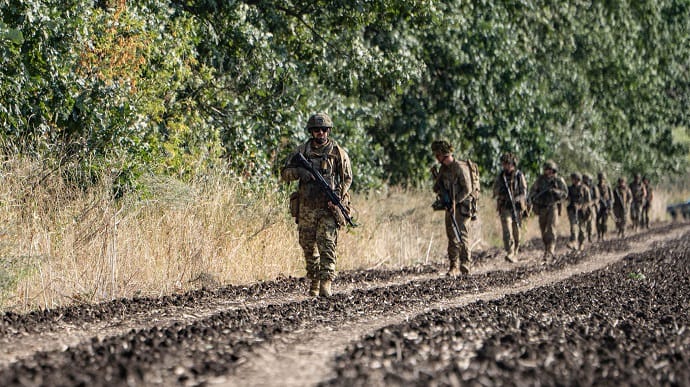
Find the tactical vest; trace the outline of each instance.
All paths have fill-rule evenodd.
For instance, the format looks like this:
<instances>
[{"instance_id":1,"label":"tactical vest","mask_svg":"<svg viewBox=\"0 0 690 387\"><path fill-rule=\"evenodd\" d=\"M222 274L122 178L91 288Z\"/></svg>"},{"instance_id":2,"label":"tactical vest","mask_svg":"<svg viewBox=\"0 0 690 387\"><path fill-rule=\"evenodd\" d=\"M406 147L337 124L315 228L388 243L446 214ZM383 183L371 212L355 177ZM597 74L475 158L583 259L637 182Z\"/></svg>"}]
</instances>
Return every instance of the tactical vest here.
<instances>
[{"instance_id":1,"label":"tactical vest","mask_svg":"<svg viewBox=\"0 0 690 387\"><path fill-rule=\"evenodd\" d=\"M332 139L322 147L317 148L311 147L311 141L306 142L298 147L298 150L324 178L324 179L336 193L342 193L342 185L345 178L342 163L343 157L342 150ZM304 183L300 181L299 188L300 195L305 203L312 207L318 207L327 208L327 197L323 190L316 181L312 181Z\"/></svg>"}]
</instances>

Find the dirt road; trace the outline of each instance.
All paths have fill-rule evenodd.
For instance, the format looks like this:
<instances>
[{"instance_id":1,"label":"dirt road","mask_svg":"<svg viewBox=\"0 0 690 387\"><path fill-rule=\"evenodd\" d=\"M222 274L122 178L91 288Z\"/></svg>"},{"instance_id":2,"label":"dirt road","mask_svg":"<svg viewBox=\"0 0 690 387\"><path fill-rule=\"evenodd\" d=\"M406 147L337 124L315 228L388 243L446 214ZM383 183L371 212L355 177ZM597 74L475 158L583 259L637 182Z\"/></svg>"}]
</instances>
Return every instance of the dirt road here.
<instances>
[{"instance_id":1,"label":"dirt road","mask_svg":"<svg viewBox=\"0 0 690 387\"><path fill-rule=\"evenodd\" d=\"M687 262L689 224L665 224L631 236L594 245L583 252L561 252L553 262L542 263L536 246L522 253L518 264L505 263L492 252L478 253L475 271L468 277L454 279L442 276L444 267L431 265L397 270L376 270L341 273L334 296L323 300L306 297L306 281L290 278L243 287L237 286L159 298L120 300L102 304L77 306L22 315L5 314L0 323L0 385L228 385L407 384L440 382L446 384L473 380L457 376L480 366L490 369L498 361L485 353L488 340L507 327L496 327L486 322L506 318L499 308L486 308L491 302L547 298L556 296L530 292L574 288L607 271L634 270L618 267L634 256L646 257L642 263L676 254L680 263ZM423 331L409 325L429 324L428 320L446 323L462 321L461 325L448 325L438 341L422 341ZM525 309L558 316L568 315L570 306L542 302L527 303ZM498 359L515 370L536 369L546 363L528 356L522 363L510 363L508 354ZM687 346L689 332L678 327L679 347ZM402 338L382 343L382 336L404 331ZM469 308L481 318L467 320L460 318ZM682 281L677 281L680 293L690 294ZM672 359L662 363L661 370L678 362ZM462 340L454 337L453 333L463 332ZM674 322L682 321L682 316L671 316ZM553 358L548 365L557 364L561 359ZM686 304L675 309L682 314ZM533 316L522 317L523 321L534 320ZM422 354L433 354L434 362ZM552 330L536 327L535 332ZM487 376L475 371L477 378Z\"/></svg>"}]
</instances>

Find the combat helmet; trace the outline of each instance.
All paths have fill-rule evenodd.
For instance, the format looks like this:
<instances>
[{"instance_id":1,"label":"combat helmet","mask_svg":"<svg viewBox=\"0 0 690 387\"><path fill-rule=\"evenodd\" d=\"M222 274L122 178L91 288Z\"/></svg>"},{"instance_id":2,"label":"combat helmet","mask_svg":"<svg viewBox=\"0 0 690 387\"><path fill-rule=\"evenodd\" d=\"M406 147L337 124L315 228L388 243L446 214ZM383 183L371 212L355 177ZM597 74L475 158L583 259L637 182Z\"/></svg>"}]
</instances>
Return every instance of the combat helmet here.
<instances>
[{"instance_id":1,"label":"combat helmet","mask_svg":"<svg viewBox=\"0 0 690 387\"><path fill-rule=\"evenodd\" d=\"M586 173L582 174L582 176L583 182L592 182L592 176L590 174Z\"/></svg>"},{"instance_id":2,"label":"combat helmet","mask_svg":"<svg viewBox=\"0 0 690 387\"><path fill-rule=\"evenodd\" d=\"M547 160L543 165L543 169L550 169L556 172L558 171L557 166L557 165L554 161L550 160Z\"/></svg>"},{"instance_id":3,"label":"combat helmet","mask_svg":"<svg viewBox=\"0 0 690 387\"><path fill-rule=\"evenodd\" d=\"M505 163L510 164L517 166L518 160L517 155L516 157L513 153L507 152L508 153L504 153L501 157L501 163Z\"/></svg>"},{"instance_id":4,"label":"combat helmet","mask_svg":"<svg viewBox=\"0 0 690 387\"><path fill-rule=\"evenodd\" d=\"M571 179L575 179L579 181L582 181L582 175L578 172L575 172L571 173Z\"/></svg>"},{"instance_id":5,"label":"combat helmet","mask_svg":"<svg viewBox=\"0 0 690 387\"><path fill-rule=\"evenodd\" d=\"M316 113L311 115L307 123L307 129L309 130L313 128L332 128L333 124L331 119L329 115L325 113Z\"/></svg>"},{"instance_id":6,"label":"combat helmet","mask_svg":"<svg viewBox=\"0 0 690 387\"><path fill-rule=\"evenodd\" d=\"M454 150L452 146L448 141L444 140L437 140L433 142L432 141L431 148L433 153L436 154L441 154L443 155L452 154Z\"/></svg>"},{"instance_id":7,"label":"combat helmet","mask_svg":"<svg viewBox=\"0 0 690 387\"><path fill-rule=\"evenodd\" d=\"M602 181L605 180L606 180L606 176L605 173L600 171L597 176L598 180Z\"/></svg>"}]
</instances>

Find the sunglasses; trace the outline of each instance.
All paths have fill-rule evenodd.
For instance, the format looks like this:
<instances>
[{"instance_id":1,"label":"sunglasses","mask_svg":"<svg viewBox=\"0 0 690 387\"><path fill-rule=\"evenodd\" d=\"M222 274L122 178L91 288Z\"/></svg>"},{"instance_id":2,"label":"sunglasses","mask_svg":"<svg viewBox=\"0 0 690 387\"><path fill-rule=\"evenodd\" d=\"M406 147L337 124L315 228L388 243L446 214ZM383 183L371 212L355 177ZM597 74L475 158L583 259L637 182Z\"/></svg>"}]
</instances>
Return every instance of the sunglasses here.
<instances>
[{"instance_id":1,"label":"sunglasses","mask_svg":"<svg viewBox=\"0 0 690 387\"><path fill-rule=\"evenodd\" d=\"M328 132L329 130L329 128L325 127L314 127L310 129L312 133L321 132Z\"/></svg>"}]
</instances>

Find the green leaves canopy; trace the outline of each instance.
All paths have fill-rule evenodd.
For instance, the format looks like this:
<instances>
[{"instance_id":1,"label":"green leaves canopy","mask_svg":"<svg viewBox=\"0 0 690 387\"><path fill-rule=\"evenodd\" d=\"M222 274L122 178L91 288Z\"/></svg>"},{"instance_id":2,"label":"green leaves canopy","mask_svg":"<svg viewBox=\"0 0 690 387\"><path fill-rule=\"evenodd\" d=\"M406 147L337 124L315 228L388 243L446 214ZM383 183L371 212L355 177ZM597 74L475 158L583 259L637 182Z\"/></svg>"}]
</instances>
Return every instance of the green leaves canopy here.
<instances>
[{"instance_id":1,"label":"green leaves canopy","mask_svg":"<svg viewBox=\"0 0 690 387\"><path fill-rule=\"evenodd\" d=\"M545 158L555 158L565 170L613 170L618 173L641 172L652 175L682 170L688 150L674 142L672 132L688 126L690 42L688 28L690 5L683 0L594 2L526 1L504 2L366 0L344 1L162 1L34 1L0 0L0 103L0 133L5 147L50 156L78 172L80 185L105 171L116 171L124 186L136 182L136 176L146 170L189 178L214 167L225 167L236 179L256 181L274 177L288 151L307 138L304 126L309 113L327 110L335 120L334 137L351 152L359 189L390 183L419 185L425 180L432 159L427 144L442 136L454 143L459 157L470 157L480 163L486 179L496 169L499 153L509 150L522 156L521 168L534 174Z\"/></svg>"}]
</instances>

